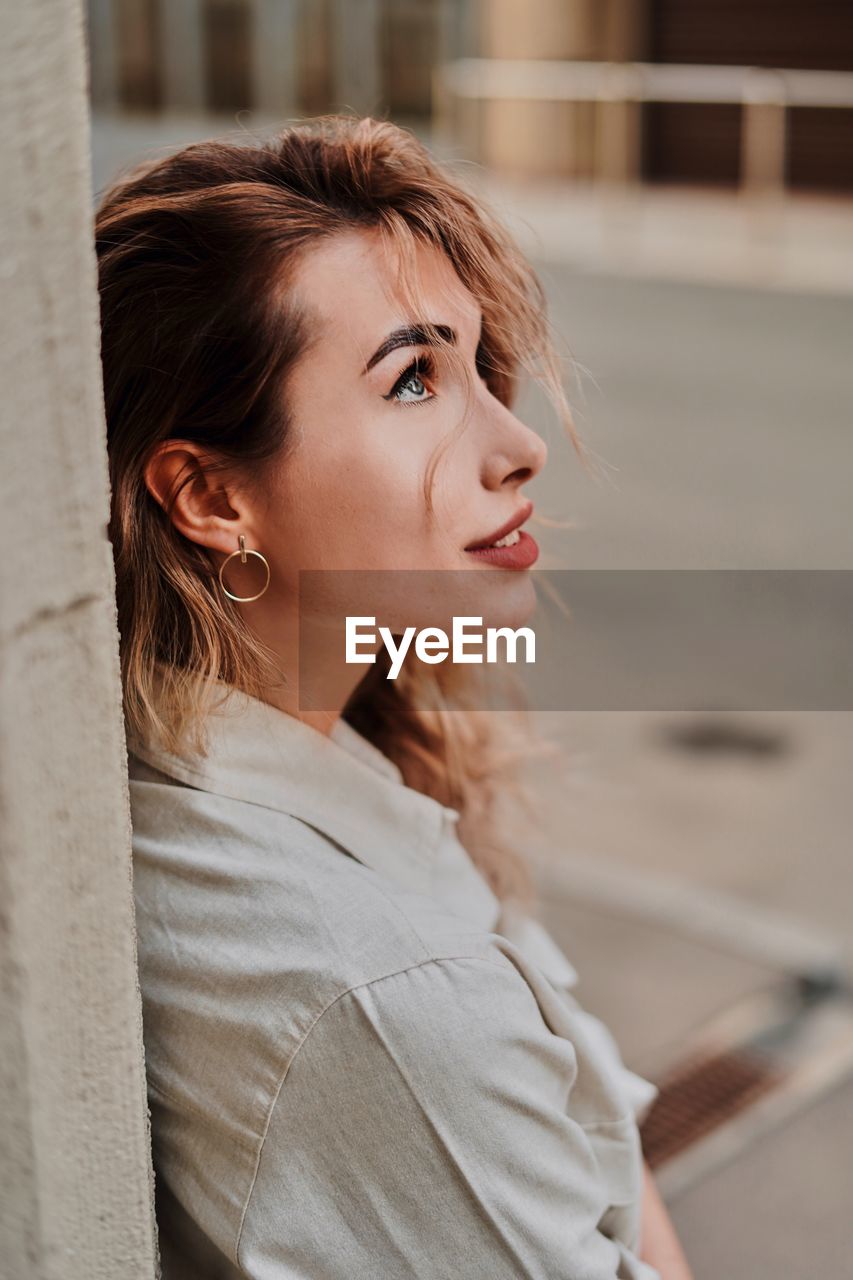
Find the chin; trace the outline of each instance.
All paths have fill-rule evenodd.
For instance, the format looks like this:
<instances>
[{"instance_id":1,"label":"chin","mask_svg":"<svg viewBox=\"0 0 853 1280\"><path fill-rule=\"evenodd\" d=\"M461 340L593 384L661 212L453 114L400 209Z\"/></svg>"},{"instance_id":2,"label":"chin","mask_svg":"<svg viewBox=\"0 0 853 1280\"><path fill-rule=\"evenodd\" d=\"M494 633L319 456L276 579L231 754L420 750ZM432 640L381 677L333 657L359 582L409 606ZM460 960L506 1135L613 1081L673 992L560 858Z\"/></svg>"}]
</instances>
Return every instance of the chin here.
<instances>
[{"instance_id":1,"label":"chin","mask_svg":"<svg viewBox=\"0 0 853 1280\"><path fill-rule=\"evenodd\" d=\"M536 612L537 602L534 579L529 570L499 572L491 576L501 580L494 583L494 603L491 607L489 617L483 619L488 625L519 627L530 622Z\"/></svg>"},{"instance_id":2,"label":"chin","mask_svg":"<svg viewBox=\"0 0 853 1280\"><path fill-rule=\"evenodd\" d=\"M536 611L537 601L534 577L529 570L499 570L490 568L458 575L460 582L464 584L464 591L456 593L458 598L454 601L453 613L482 617L485 626L518 628L529 623Z\"/></svg>"}]
</instances>

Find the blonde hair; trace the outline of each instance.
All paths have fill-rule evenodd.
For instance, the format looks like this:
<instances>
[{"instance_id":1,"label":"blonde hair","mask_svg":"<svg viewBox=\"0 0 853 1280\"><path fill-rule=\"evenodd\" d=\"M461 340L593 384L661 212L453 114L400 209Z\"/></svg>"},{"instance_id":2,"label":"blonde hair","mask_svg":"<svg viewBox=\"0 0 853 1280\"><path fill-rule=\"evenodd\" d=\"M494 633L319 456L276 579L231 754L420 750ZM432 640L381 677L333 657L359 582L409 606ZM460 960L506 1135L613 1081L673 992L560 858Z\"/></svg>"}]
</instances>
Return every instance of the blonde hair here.
<instances>
[{"instance_id":1,"label":"blonde hair","mask_svg":"<svg viewBox=\"0 0 853 1280\"><path fill-rule=\"evenodd\" d=\"M138 166L107 189L96 214L104 380L112 503L109 532L115 559L124 712L129 738L158 741L175 754L207 754L205 724L216 685L235 686L258 698L281 673L236 606L219 589L216 566L205 548L182 536L170 518L185 475L161 507L144 482L145 466L165 439L191 440L203 445L206 470L237 469L248 487L262 482L265 466L281 458L290 437L286 379L311 338L310 324L285 286L298 257L322 239L345 230L374 227L399 254L401 288L410 292L412 249L420 242L442 249L484 312L477 370L503 405L514 404L522 369L542 383L581 457L540 281L508 233L479 202L444 171L411 133L386 121L333 114L300 122L261 142L212 140ZM408 785L460 810L459 836L498 897L530 902L535 895L528 860L500 839L497 794L505 764L534 743L521 711L514 713L512 753L495 727L505 716L478 709L456 672L435 667L387 682L381 662L361 682L343 715L399 766Z\"/></svg>"}]
</instances>

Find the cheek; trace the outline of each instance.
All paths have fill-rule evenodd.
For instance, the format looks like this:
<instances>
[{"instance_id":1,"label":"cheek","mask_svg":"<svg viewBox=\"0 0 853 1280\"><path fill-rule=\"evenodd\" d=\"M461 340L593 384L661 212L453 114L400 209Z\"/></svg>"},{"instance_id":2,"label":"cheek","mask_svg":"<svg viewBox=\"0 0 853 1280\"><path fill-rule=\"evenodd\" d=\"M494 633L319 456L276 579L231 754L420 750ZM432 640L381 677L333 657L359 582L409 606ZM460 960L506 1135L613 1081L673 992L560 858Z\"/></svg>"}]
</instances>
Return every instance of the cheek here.
<instances>
[{"instance_id":1,"label":"cheek","mask_svg":"<svg viewBox=\"0 0 853 1280\"><path fill-rule=\"evenodd\" d=\"M423 538L428 527L423 481L432 451L419 440L386 431L383 435L350 422L331 435L307 440L289 457L280 484L283 535L295 560L318 567L358 567L393 562L397 557L410 560L412 550Z\"/></svg>"}]
</instances>

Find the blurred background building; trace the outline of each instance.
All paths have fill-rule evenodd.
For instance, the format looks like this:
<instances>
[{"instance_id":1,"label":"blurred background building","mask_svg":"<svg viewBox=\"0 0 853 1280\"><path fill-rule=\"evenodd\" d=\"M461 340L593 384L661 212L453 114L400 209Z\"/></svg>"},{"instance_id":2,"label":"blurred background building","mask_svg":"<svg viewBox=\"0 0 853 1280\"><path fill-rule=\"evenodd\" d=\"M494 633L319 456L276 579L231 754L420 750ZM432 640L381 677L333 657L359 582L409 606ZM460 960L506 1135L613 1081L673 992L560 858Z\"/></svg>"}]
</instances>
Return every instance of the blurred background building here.
<instances>
[{"instance_id":1,"label":"blurred background building","mask_svg":"<svg viewBox=\"0 0 853 1280\"><path fill-rule=\"evenodd\" d=\"M335 106L428 123L437 104L451 111L476 160L516 173L583 178L639 178L652 182L736 185L742 176L744 117L757 102L772 111L787 101L784 177L790 189L848 192L853 188L853 149L850 145L851 80L837 77L740 77L732 68L853 73L853 9L841 0L746 0L735 9L719 0L482 0L88 0L92 53L92 96L95 109L313 114ZM590 82L551 75L560 62L702 68L691 77L656 81L673 100L630 101L637 87L626 83L624 103L613 78ZM462 59L491 61L491 75L479 87L474 62L447 79L458 88L458 100L435 103L435 67ZM510 67L504 79L497 63L542 63L531 72L529 97ZM453 100L451 83L442 92Z\"/></svg>"}]
</instances>

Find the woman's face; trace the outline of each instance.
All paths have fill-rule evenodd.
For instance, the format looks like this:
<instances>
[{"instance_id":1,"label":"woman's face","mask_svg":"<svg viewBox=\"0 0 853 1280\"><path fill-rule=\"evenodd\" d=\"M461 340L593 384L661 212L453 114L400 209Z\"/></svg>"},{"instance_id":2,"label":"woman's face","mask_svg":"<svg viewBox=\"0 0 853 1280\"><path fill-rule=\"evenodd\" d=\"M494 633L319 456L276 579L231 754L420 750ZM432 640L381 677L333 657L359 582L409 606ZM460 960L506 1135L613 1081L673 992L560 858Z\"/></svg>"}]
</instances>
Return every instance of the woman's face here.
<instances>
[{"instance_id":1,"label":"woman's face","mask_svg":"<svg viewBox=\"0 0 853 1280\"><path fill-rule=\"evenodd\" d=\"M322 242L306 254L289 284L307 310L314 337L289 377L286 393L293 434L279 466L273 469L266 507L246 540L270 560L273 589L294 593L299 569L352 571L303 582L302 607L322 608L321 600L345 613L374 614L383 607L387 626L443 624L434 613L482 614L483 609L470 607L476 572L479 599L504 626L528 616L535 600L527 569L537 555L530 535L512 533L504 551L472 550L527 520L532 506L522 487L543 468L546 456L545 442L492 395L475 367L481 326L481 308L441 251L422 244L417 249L417 268L424 315L413 316L394 292L394 265L376 232L356 229ZM474 399L466 426L458 430L466 408L466 383L444 353L399 334L421 322L453 330L455 347L470 371ZM435 452L442 451L431 480L432 509L424 485ZM372 590L368 601L361 569L388 571L370 578ZM405 570L432 570L430 575L405 574Z\"/></svg>"}]
</instances>

